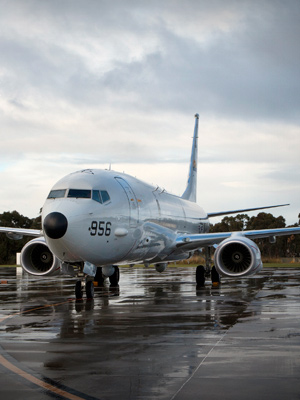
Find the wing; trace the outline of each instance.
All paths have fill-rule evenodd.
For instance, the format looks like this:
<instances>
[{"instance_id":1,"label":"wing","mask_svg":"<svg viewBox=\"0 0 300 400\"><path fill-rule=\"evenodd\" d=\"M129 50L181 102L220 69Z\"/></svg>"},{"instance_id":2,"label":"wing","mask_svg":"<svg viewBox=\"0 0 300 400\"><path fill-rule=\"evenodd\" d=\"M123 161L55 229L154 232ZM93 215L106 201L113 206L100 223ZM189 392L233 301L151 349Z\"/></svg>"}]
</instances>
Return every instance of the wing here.
<instances>
[{"instance_id":1,"label":"wing","mask_svg":"<svg viewBox=\"0 0 300 400\"><path fill-rule=\"evenodd\" d=\"M38 237L43 236L43 231L35 229L14 228L8 227L0 227L0 233L6 233L7 236L11 239L13 239L18 240L23 238L23 236L25 236Z\"/></svg>"},{"instance_id":2,"label":"wing","mask_svg":"<svg viewBox=\"0 0 300 400\"><path fill-rule=\"evenodd\" d=\"M277 236L280 236L296 234L300 234L300 227L292 227L290 228L286 228L270 229L234 232L208 233L201 234L183 235L177 237L176 242L176 247L184 248L186 250L194 250L202 247L218 245L219 243L233 235L238 235L243 236L250 239L265 238L273 238Z\"/></svg>"},{"instance_id":3,"label":"wing","mask_svg":"<svg viewBox=\"0 0 300 400\"><path fill-rule=\"evenodd\" d=\"M251 211L267 209L271 208L275 208L280 207L287 206L290 204L282 204L282 205L264 206L266 207L250 208L246 209L232 210L226 211L207 213L208 218L212 218L213 217L239 213Z\"/></svg>"}]
</instances>

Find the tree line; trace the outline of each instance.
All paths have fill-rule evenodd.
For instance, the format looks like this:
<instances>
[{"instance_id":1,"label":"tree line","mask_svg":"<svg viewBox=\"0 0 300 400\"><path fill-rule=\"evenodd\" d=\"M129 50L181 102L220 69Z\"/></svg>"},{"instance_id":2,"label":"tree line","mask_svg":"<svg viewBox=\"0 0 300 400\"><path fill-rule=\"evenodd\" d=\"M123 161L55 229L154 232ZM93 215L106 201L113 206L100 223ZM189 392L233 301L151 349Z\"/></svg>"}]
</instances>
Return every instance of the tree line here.
<instances>
[{"instance_id":1,"label":"tree line","mask_svg":"<svg viewBox=\"0 0 300 400\"><path fill-rule=\"evenodd\" d=\"M16 253L19 253L27 242L33 238L25 237L20 240L15 240L9 239L3 232L0 236L0 265L12 265L16 264ZM31 219L20 214L16 211L8 212L10 211L0 214L0 226L7 227L21 228L30 229L41 229L41 217Z\"/></svg>"},{"instance_id":2,"label":"tree line","mask_svg":"<svg viewBox=\"0 0 300 400\"><path fill-rule=\"evenodd\" d=\"M226 216L218 223L210 225L210 232L222 232L263 229L282 228L287 227L283 216L275 217L270 213L261 212L256 216L250 217L246 214L239 214L235 216ZM263 257L268 258L296 257L300 257L300 235L291 235L287 236L277 237L276 244L271 244L268 239L256 239L255 241L259 246ZM15 264L16 260L16 253L20 252L22 248L31 238L25 237L20 240L11 240L4 234L0 234L0 265ZM0 226L31 229L41 229L41 217L31 219L20 214L16 211L0 213ZM300 213L298 216L299 220L293 226L300 226Z\"/></svg>"},{"instance_id":3,"label":"tree line","mask_svg":"<svg viewBox=\"0 0 300 400\"><path fill-rule=\"evenodd\" d=\"M247 230L272 229L279 228L286 228L286 222L283 216L275 217L270 213L261 212L256 216L249 217L247 214L239 214L233 217L229 216L224 217L221 222L211 225L210 230L212 232L223 232ZM270 243L269 238L255 239L254 242L256 242L260 249L263 258L271 258L269 259L288 257L300 257L300 235L292 235L286 236L276 237L276 244ZM300 213L298 216L299 221L290 227L296 227L300 226Z\"/></svg>"}]
</instances>

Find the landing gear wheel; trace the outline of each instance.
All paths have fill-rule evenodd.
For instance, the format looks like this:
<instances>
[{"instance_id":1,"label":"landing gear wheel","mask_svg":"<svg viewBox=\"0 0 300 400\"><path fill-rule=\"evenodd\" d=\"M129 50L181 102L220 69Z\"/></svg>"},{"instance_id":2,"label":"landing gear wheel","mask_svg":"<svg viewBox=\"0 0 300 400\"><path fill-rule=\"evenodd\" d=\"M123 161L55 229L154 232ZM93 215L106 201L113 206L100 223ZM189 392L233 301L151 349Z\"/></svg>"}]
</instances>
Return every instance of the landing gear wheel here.
<instances>
[{"instance_id":1,"label":"landing gear wheel","mask_svg":"<svg viewBox=\"0 0 300 400\"><path fill-rule=\"evenodd\" d=\"M115 270L113 274L109 277L110 283L110 285L114 287L118 286L119 280L119 268L118 266L114 266Z\"/></svg>"},{"instance_id":2,"label":"landing gear wheel","mask_svg":"<svg viewBox=\"0 0 300 400\"><path fill-rule=\"evenodd\" d=\"M198 265L196 269L196 279L197 287L203 287L205 284L205 269L203 265Z\"/></svg>"},{"instance_id":3,"label":"landing gear wheel","mask_svg":"<svg viewBox=\"0 0 300 400\"><path fill-rule=\"evenodd\" d=\"M76 300L82 300L82 283L80 280L76 282L75 289L75 294Z\"/></svg>"},{"instance_id":4,"label":"landing gear wheel","mask_svg":"<svg viewBox=\"0 0 300 400\"><path fill-rule=\"evenodd\" d=\"M102 287L104 284L104 278L102 274L102 269L101 267L97 267L96 275L95 276L94 281L96 281L97 282L99 287Z\"/></svg>"},{"instance_id":5,"label":"landing gear wheel","mask_svg":"<svg viewBox=\"0 0 300 400\"><path fill-rule=\"evenodd\" d=\"M86 292L86 296L88 300L92 300L94 297L94 286L93 281L90 280L86 282L86 286L85 288Z\"/></svg>"},{"instance_id":6,"label":"landing gear wheel","mask_svg":"<svg viewBox=\"0 0 300 400\"><path fill-rule=\"evenodd\" d=\"M220 282L220 278L219 274L216 269L214 265L211 270L211 275L212 285L215 286L219 286Z\"/></svg>"}]
</instances>

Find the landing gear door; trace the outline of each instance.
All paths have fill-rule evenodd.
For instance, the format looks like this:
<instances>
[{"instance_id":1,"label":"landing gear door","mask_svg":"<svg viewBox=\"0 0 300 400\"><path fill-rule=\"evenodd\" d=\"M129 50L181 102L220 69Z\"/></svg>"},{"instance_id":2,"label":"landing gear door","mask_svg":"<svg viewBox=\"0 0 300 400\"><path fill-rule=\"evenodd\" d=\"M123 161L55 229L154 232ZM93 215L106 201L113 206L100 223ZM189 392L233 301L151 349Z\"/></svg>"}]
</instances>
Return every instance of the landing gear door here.
<instances>
[{"instance_id":1,"label":"landing gear door","mask_svg":"<svg viewBox=\"0 0 300 400\"><path fill-rule=\"evenodd\" d=\"M129 223L131 227L133 227L137 226L137 222L139 221L139 214L138 203L135 195L132 188L131 187L124 179L120 177L115 177L116 181L121 185L126 194L128 200L129 206Z\"/></svg>"}]
</instances>

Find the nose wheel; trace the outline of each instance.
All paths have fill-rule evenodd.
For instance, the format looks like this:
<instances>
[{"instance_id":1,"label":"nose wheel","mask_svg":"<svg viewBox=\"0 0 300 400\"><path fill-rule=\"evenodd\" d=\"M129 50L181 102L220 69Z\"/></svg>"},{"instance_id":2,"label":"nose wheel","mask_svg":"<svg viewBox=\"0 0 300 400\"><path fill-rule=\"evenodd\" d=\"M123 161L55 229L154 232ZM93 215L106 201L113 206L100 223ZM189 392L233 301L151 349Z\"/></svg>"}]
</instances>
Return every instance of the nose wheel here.
<instances>
[{"instance_id":1,"label":"nose wheel","mask_svg":"<svg viewBox=\"0 0 300 400\"><path fill-rule=\"evenodd\" d=\"M85 285L86 298L91 301L94 297L94 286L93 281L89 280L88 280ZM83 298L83 285L81 280L78 280L75 285L75 294L76 300L82 300Z\"/></svg>"},{"instance_id":2,"label":"nose wheel","mask_svg":"<svg viewBox=\"0 0 300 400\"><path fill-rule=\"evenodd\" d=\"M83 296L82 287L82 281L80 280L76 282L75 287L75 294L76 300L82 300Z\"/></svg>"},{"instance_id":3,"label":"nose wheel","mask_svg":"<svg viewBox=\"0 0 300 400\"><path fill-rule=\"evenodd\" d=\"M94 297L94 286L93 281L90 280L86 282L85 291L86 289L86 296L88 300L92 300Z\"/></svg>"},{"instance_id":4,"label":"nose wheel","mask_svg":"<svg viewBox=\"0 0 300 400\"><path fill-rule=\"evenodd\" d=\"M97 272L93 280L89 277L87 277L84 283L84 277L76 282L75 287L75 296L76 300L83 300L83 292L85 288L85 291L87 300L92 300L94 297L94 280L98 286L103 286L104 282L104 277L102 274L102 268L98 266ZM114 270L113 275L109 276L110 286L113 288L119 288L119 282L120 274L118 266L114 266Z\"/></svg>"}]
</instances>

